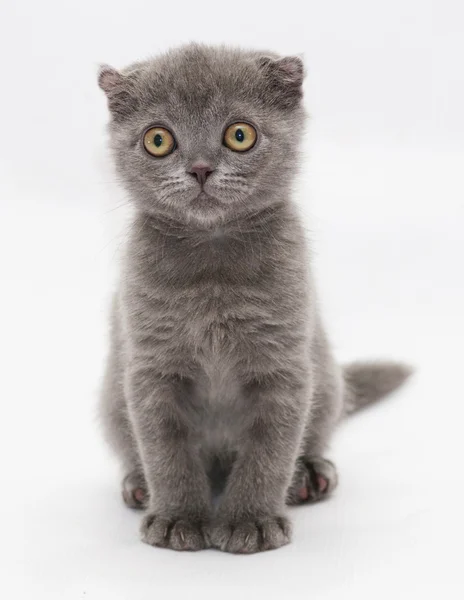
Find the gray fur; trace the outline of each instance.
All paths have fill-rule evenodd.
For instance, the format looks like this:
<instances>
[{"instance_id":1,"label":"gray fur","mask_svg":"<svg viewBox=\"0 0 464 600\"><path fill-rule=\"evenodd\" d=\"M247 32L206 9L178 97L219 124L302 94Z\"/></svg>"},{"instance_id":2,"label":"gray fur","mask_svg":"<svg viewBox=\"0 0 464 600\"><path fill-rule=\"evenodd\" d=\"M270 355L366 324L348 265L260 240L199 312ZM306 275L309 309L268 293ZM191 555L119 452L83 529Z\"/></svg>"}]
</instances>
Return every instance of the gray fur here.
<instances>
[{"instance_id":1,"label":"gray fur","mask_svg":"<svg viewBox=\"0 0 464 600\"><path fill-rule=\"evenodd\" d=\"M291 198L291 187L298 165L299 144L305 118L301 100L303 72L301 60L264 53L190 45L120 71L103 66L98 80L108 97L111 120L109 127L112 152L118 173L136 207L113 309L111 347L101 404L106 436L121 460L124 472L123 493L127 505L148 508L142 523L142 537L147 543L179 550L195 550L212 546L231 552L252 552L275 548L289 542L291 531L284 504L320 500L336 487L336 468L322 456L334 427L346 410L375 399L399 385L406 374L401 366L371 367L341 369L334 361L317 310L305 237ZM177 149L164 159L148 156L141 144L142 133L152 124L169 128L177 139ZM257 127L258 141L250 152L234 153L222 144L224 128L235 121L246 121ZM200 185L188 170L199 159L215 169L200 195ZM213 510L213 490L223 490L217 509Z\"/></svg>"},{"instance_id":2,"label":"gray fur","mask_svg":"<svg viewBox=\"0 0 464 600\"><path fill-rule=\"evenodd\" d=\"M389 362L357 362L344 366L343 370L343 374L345 385L345 412L349 414L364 407L365 406L382 398L402 385L412 373L412 369L407 365Z\"/></svg>"}]
</instances>

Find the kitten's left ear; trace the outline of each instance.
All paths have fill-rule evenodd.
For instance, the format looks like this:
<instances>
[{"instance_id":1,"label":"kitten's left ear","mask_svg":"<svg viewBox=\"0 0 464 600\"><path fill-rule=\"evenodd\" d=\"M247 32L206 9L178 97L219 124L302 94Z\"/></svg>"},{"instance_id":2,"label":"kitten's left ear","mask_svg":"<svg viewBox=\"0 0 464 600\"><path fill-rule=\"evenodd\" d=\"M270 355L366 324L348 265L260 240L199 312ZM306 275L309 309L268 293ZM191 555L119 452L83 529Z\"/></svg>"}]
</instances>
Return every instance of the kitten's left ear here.
<instances>
[{"instance_id":1,"label":"kitten's left ear","mask_svg":"<svg viewBox=\"0 0 464 600\"><path fill-rule=\"evenodd\" d=\"M110 111L115 119L121 119L128 115L136 108L138 104L136 90L133 82L130 76L122 73L108 65L102 65L99 70L98 77L98 85L106 94Z\"/></svg>"},{"instance_id":2,"label":"kitten's left ear","mask_svg":"<svg viewBox=\"0 0 464 600\"><path fill-rule=\"evenodd\" d=\"M259 58L259 65L272 87L284 105L291 107L295 106L302 97L303 93L302 86L305 74L303 60L297 56L290 56L279 58L264 57Z\"/></svg>"}]
</instances>

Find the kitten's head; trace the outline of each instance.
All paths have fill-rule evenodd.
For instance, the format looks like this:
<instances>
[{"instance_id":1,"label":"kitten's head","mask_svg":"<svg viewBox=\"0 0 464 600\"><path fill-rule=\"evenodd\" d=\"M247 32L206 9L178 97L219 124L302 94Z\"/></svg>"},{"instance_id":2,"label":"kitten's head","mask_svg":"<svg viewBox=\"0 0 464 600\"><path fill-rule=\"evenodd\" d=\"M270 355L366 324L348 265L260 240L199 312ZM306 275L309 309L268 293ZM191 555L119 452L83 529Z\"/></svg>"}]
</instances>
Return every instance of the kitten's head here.
<instances>
[{"instance_id":1,"label":"kitten's head","mask_svg":"<svg viewBox=\"0 0 464 600\"><path fill-rule=\"evenodd\" d=\"M202 225L226 221L243 212L256 212L281 199L292 180L297 166L298 151L304 118L302 103L303 64L297 56L280 58L270 54L201 46L193 44L148 61L135 64L121 72L104 65L99 72L99 84L106 94L111 115L110 128L111 143L117 170L137 206L144 211Z\"/></svg>"}]
</instances>

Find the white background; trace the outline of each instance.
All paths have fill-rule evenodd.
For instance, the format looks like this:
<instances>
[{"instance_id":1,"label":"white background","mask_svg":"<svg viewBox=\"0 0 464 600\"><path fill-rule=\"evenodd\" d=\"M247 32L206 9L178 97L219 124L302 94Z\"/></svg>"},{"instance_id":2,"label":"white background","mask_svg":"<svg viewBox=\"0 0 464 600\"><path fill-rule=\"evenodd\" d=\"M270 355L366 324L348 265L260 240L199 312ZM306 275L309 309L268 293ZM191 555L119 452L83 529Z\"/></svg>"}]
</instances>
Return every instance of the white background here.
<instances>
[{"instance_id":1,"label":"white background","mask_svg":"<svg viewBox=\"0 0 464 600\"><path fill-rule=\"evenodd\" d=\"M1 408L0 595L5 598L67 599L198 598L463 598L462 550L464 489L463 462L464 226L464 6L461 0L344 0L264 2L98 0L76 2L2 0L0 11L0 314ZM119 218L125 211L111 175L104 154L105 99L95 83L98 62L119 66L192 39L268 48L284 53L304 53L308 71L306 98L311 118L299 197L313 244L316 270L328 328L340 360L362 357L397 357L415 363L418 373L408 386L384 403L345 423L336 434L330 454L340 469L340 486L332 501L291 511L296 530L293 544L275 552L245 557L211 551L184 554L150 548L138 542L138 516L121 505L117 467L100 439L95 406L106 346L106 314L118 247L124 239Z\"/></svg>"}]
</instances>

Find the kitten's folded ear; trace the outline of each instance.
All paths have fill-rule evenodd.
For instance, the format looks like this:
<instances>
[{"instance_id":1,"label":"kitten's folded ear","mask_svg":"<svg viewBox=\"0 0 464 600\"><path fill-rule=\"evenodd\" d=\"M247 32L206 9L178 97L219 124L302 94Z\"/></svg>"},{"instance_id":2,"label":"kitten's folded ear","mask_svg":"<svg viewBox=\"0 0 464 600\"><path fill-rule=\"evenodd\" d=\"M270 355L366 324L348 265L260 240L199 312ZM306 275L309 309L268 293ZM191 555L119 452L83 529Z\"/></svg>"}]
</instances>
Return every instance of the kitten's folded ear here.
<instances>
[{"instance_id":1,"label":"kitten's folded ear","mask_svg":"<svg viewBox=\"0 0 464 600\"><path fill-rule=\"evenodd\" d=\"M105 93L107 97L109 109L115 119L121 119L128 115L137 108L137 98L135 86L131 78L108 65L101 65L98 74L98 85Z\"/></svg>"},{"instance_id":2,"label":"kitten's folded ear","mask_svg":"<svg viewBox=\"0 0 464 600\"><path fill-rule=\"evenodd\" d=\"M270 85L269 86L276 98L283 106L291 108L297 106L303 95L302 86L305 74L303 62L301 58L297 56L291 56L279 58L273 58L265 56L259 58L259 66Z\"/></svg>"}]
</instances>

